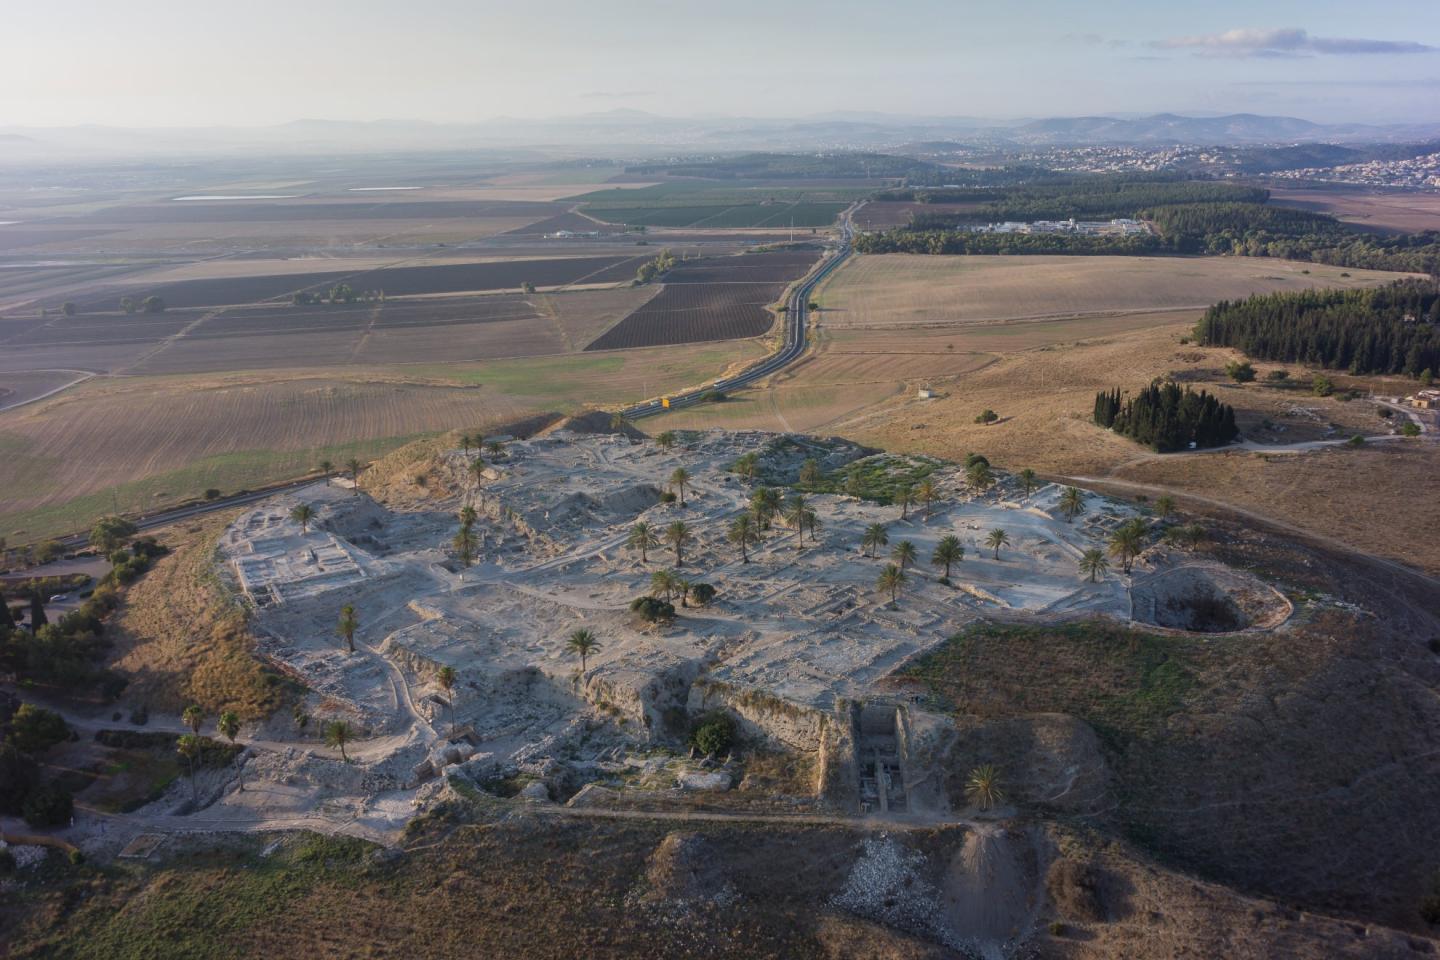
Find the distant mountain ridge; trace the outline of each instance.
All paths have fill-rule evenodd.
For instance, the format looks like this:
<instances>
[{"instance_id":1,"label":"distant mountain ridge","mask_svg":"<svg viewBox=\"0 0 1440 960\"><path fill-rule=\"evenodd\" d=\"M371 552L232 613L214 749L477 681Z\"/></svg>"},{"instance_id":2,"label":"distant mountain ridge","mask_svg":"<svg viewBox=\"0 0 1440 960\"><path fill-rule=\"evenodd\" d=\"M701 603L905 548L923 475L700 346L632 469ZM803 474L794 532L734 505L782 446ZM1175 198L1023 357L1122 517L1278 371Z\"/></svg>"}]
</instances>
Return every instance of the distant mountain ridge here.
<instances>
[{"instance_id":1,"label":"distant mountain ridge","mask_svg":"<svg viewBox=\"0 0 1440 960\"><path fill-rule=\"evenodd\" d=\"M1290 145L1304 142L1343 143L1400 143L1440 138L1440 122L1386 125L1322 124L1298 118L1241 113L1199 116L1165 113L1142 116L1092 116L988 120L965 116L929 117L862 111L837 111L796 118L672 117L624 109L607 112L541 119L504 117L472 123L445 123L398 119L355 121L308 118L270 126L136 129L94 125L48 128L0 127L0 157L29 157L41 152L74 155L255 151L504 150L538 146L655 154L709 151L884 150L905 142L997 145Z\"/></svg>"}]
</instances>

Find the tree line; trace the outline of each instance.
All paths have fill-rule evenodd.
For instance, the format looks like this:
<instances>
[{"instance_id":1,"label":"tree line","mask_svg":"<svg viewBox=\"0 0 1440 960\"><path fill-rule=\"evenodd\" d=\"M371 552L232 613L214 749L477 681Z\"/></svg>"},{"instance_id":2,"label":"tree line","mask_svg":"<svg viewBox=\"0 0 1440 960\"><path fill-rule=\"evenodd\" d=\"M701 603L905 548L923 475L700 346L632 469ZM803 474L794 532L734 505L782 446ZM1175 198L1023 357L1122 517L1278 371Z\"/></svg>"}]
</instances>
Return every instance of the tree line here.
<instances>
[{"instance_id":1,"label":"tree line","mask_svg":"<svg viewBox=\"0 0 1440 960\"><path fill-rule=\"evenodd\" d=\"M1099 425L1162 452L1188 449L1192 443L1197 448L1222 446L1234 440L1238 434L1233 408L1203 391L1197 392L1169 381L1162 384L1153 384L1128 399L1122 397L1118 388L1096 394L1093 419Z\"/></svg>"},{"instance_id":2,"label":"tree line","mask_svg":"<svg viewBox=\"0 0 1440 960\"><path fill-rule=\"evenodd\" d=\"M1237 301L1222 301L1205 311L1196 327L1196 341L1204 345L1233 347L1254 358L1348 370L1356 374L1401 374L1420 377L1440 370L1440 283L1410 280L1368 289L1330 289L1260 295Z\"/></svg>"}]
</instances>

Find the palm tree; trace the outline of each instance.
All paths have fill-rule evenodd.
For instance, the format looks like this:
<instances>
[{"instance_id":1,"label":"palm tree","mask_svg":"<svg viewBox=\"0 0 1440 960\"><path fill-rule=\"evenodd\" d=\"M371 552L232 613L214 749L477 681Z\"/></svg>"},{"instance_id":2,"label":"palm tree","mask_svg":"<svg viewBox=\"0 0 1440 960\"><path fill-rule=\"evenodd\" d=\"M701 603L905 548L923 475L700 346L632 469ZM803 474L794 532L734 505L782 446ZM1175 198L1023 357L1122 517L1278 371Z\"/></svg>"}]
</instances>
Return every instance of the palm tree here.
<instances>
[{"instance_id":1,"label":"palm tree","mask_svg":"<svg viewBox=\"0 0 1440 960\"><path fill-rule=\"evenodd\" d=\"M353 737L353 730L349 723L341 719L335 719L324 726L324 738L326 745L339 750L343 761L348 763L348 756L345 749L346 745Z\"/></svg>"},{"instance_id":2,"label":"palm tree","mask_svg":"<svg viewBox=\"0 0 1440 960\"><path fill-rule=\"evenodd\" d=\"M462 447L463 455L468 459L468 452L473 442L470 434L466 433L461 435L460 440Z\"/></svg>"},{"instance_id":3,"label":"palm tree","mask_svg":"<svg viewBox=\"0 0 1440 960\"><path fill-rule=\"evenodd\" d=\"M862 546L867 557L874 558L874 549L888 545L888 534L884 525L876 522L867 527L862 537Z\"/></svg>"},{"instance_id":4,"label":"palm tree","mask_svg":"<svg viewBox=\"0 0 1440 960\"><path fill-rule=\"evenodd\" d=\"M642 564L648 563L648 549L653 548L659 545L659 539L648 522L644 521L637 521L632 527L627 542L627 546L640 549L642 553Z\"/></svg>"},{"instance_id":5,"label":"palm tree","mask_svg":"<svg viewBox=\"0 0 1440 960\"><path fill-rule=\"evenodd\" d=\"M477 540L471 528L463 524L452 540L452 545L463 566L468 568L472 564L477 548Z\"/></svg>"},{"instance_id":6,"label":"palm tree","mask_svg":"<svg viewBox=\"0 0 1440 960\"><path fill-rule=\"evenodd\" d=\"M1074 487L1066 487L1058 501L1062 512L1066 515L1067 523L1073 521L1073 517L1084 511L1084 501L1082 491Z\"/></svg>"},{"instance_id":7,"label":"palm tree","mask_svg":"<svg viewBox=\"0 0 1440 960\"><path fill-rule=\"evenodd\" d=\"M651 596L660 594L664 600L668 602L676 589L677 577L673 570L660 570L653 573L651 579Z\"/></svg>"},{"instance_id":8,"label":"palm tree","mask_svg":"<svg viewBox=\"0 0 1440 960\"><path fill-rule=\"evenodd\" d=\"M192 793L192 805L199 802L195 781L195 767L196 761L203 752L203 743L200 737L194 734L186 734L177 739L177 752L188 761L189 769L189 776Z\"/></svg>"},{"instance_id":9,"label":"palm tree","mask_svg":"<svg viewBox=\"0 0 1440 960\"><path fill-rule=\"evenodd\" d=\"M221 713L218 719L218 731L229 740L233 748L236 744L236 740L240 729L241 723L237 713L231 709ZM243 773L239 763L239 752L237 752L235 760L239 791L243 792L244 788L243 779Z\"/></svg>"},{"instance_id":10,"label":"palm tree","mask_svg":"<svg viewBox=\"0 0 1440 960\"><path fill-rule=\"evenodd\" d=\"M347 604L342 606L336 631L346 640L348 653L355 653L354 640L354 635L360 626L354 605Z\"/></svg>"},{"instance_id":11,"label":"palm tree","mask_svg":"<svg viewBox=\"0 0 1440 960\"><path fill-rule=\"evenodd\" d=\"M357 458L351 457L346 462L345 467L351 475L353 487L353 493L357 496L359 492L358 479L358 474L363 466Z\"/></svg>"},{"instance_id":12,"label":"palm tree","mask_svg":"<svg viewBox=\"0 0 1440 960\"><path fill-rule=\"evenodd\" d=\"M204 720L204 712L200 706L193 704L186 707L182 713L182 721L194 734L198 735Z\"/></svg>"},{"instance_id":13,"label":"palm tree","mask_svg":"<svg viewBox=\"0 0 1440 960\"><path fill-rule=\"evenodd\" d=\"M691 538L690 528L682 521L677 520L668 525L664 535L666 542L673 546L675 553L677 567L683 566L683 547Z\"/></svg>"},{"instance_id":14,"label":"palm tree","mask_svg":"<svg viewBox=\"0 0 1440 960\"><path fill-rule=\"evenodd\" d=\"M477 513L472 505L466 504L459 512L459 518L463 527L471 527L476 521L477 517Z\"/></svg>"},{"instance_id":15,"label":"palm tree","mask_svg":"<svg viewBox=\"0 0 1440 960\"><path fill-rule=\"evenodd\" d=\"M674 582L676 592L680 598L682 608L688 608L688 598L692 585L691 581L681 577L677 577Z\"/></svg>"},{"instance_id":16,"label":"palm tree","mask_svg":"<svg viewBox=\"0 0 1440 960\"><path fill-rule=\"evenodd\" d=\"M913 502L915 491L912 484L907 483L901 485L896 492L896 498L902 507L902 521L908 519L908 507Z\"/></svg>"},{"instance_id":17,"label":"palm tree","mask_svg":"<svg viewBox=\"0 0 1440 960\"><path fill-rule=\"evenodd\" d=\"M916 492L916 498L925 508L925 518L927 522L930 518L933 503L938 497L938 492L930 478L925 478L919 485Z\"/></svg>"},{"instance_id":18,"label":"palm tree","mask_svg":"<svg viewBox=\"0 0 1440 960\"><path fill-rule=\"evenodd\" d=\"M770 528L771 522L780 510L780 494L776 489L766 487L755 491L751 498L750 508L760 528L766 530Z\"/></svg>"},{"instance_id":19,"label":"palm tree","mask_svg":"<svg viewBox=\"0 0 1440 960\"><path fill-rule=\"evenodd\" d=\"M1096 582L1097 578L1103 576L1108 568L1108 562L1103 551L1093 548L1085 550L1079 561L1079 572L1091 582Z\"/></svg>"},{"instance_id":20,"label":"palm tree","mask_svg":"<svg viewBox=\"0 0 1440 960\"><path fill-rule=\"evenodd\" d=\"M981 810L987 810L1003 802L1004 796L1001 786L1001 780L997 768L990 763L975 768L970 772L965 789L967 798Z\"/></svg>"},{"instance_id":21,"label":"palm tree","mask_svg":"<svg viewBox=\"0 0 1440 960\"><path fill-rule=\"evenodd\" d=\"M497 459L504 455L505 451L505 445L501 440L493 439L484 443L484 447L487 453L491 455L492 459Z\"/></svg>"},{"instance_id":22,"label":"palm tree","mask_svg":"<svg viewBox=\"0 0 1440 960\"><path fill-rule=\"evenodd\" d=\"M600 643L591 630L585 628L581 628L572 632L567 639L567 649L579 656L582 662L581 673L582 678L587 670L588 662L588 656L600 649Z\"/></svg>"},{"instance_id":23,"label":"palm tree","mask_svg":"<svg viewBox=\"0 0 1440 960\"><path fill-rule=\"evenodd\" d=\"M1166 495L1162 495L1155 501L1155 508L1158 515L1161 519L1167 519L1174 513L1175 507L1175 502L1172 496Z\"/></svg>"},{"instance_id":24,"label":"palm tree","mask_svg":"<svg viewBox=\"0 0 1440 960\"><path fill-rule=\"evenodd\" d=\"M897 563L902 572L911 564L916 561L917 553L915 545L910 540L901 540L893 549L891 553L891 559Z\"/></svg>"},{"instance_id":25,"label":"palm tree","mask_svg":"<svg viewBox=\"0 0 1440 960\"><path fill-rule=\"evenodd\" d=\"M450 720L451 736L453 737L455 729L454 705L453 690L457 677L456 672L453 667L447 665L440 668L437 674L438 683L445 692L450 714Z\"/></svg>"},{"instance_id":26,"label":"palm tree","mask_svg":"<svg viewBox=\"0 0 1440 960\"><path fill-rule=\"evenodd\" d=\"M994 548L994 557L998 561L1000 547L1008 544L1009 540L1007 532L1000 528L994 528L988 534L986 540L986 545Z\"/></svg>"},{"instance_id":27,"label":"palm tree","mask_svg":"<svg viewBox=\"0 0 1440 960\"><path fill-rule=\"evenodd\" d=\"M934 565L943 566L944 570L944 580L948 581L952 564L963 560L965 550L958 537L953 535L947 535L938 542L930 560Z\"/></svg>"},{"instance_id":28,"label":"palm tree","mask_svg":"<svg viewBox=\"0 0 1440 960\"><path fill-rule=\"evenodd\" d=\"M817 513L812 507L805 510L803 521L808 528L810 533L812 542L818 542L818 538L816 535L817 528L822 525Z\"/></svg>"},{"instance_id":29,"label":"palm tree","mask_svg":"<svg viewBox=\"0 0 1440 960\"><path fill-rule=\"evenodd\" d=\"M484 480L484 476L487 465L484 459L477 455L468 468L477 486Z\"/></svg>"},{"instance_id":30,"label":"palm tree","mask_svg":"<svg viewBox=\"0 0 1440 960\"><path fill-rule=\"evenodd\" d=\"M1025 468L1020 471L1018 475L1021 481L1024 492L1026 496L1031 495L1038 484L1038 477L1034 470L1029 468Z\"/></svg>"},{"instance_id":31,"label":"palm tree","mask_svg":"<svg viewBox=\"0 0 1440 960\"><path fill-rule=\"evenodd\" d=\"M877 581L877 589L882 592L889 592L891 604L897 603L899 589L903 586L907 579L902 569L894 564L887 564L881 573Z\"/></svg>"},{"instance_id":32,"label":"palm tree","mask_svg":"<svg viewBox=\"0 0 1440 960\"><path fill-rule=\"evenodd\" d=\"M303 503L293 508L290 514L290 518L302 526L302 535L308 533L308 524L315 518L315 510L311 505Z\"/></svg>"},{"instance_id":33,"label":"palm tree","mask_svg":"<svg viewBox=\"0 0 1440 960\"><path fill-rule=\"evenodd\" d=\"M320 466L321 472L328 475L334 471L334 466L331 460L326 459L321 461Z\"/></svg>"},{"instance_id":34,"label":"palm tree","mask_svg":"<svg viewBox=\"0 0 1440 960\"><path fill-rule=\"evenodd\" d=\"M1128 574L1132 571L1133 561L1143 549L1144 528L1143 521L1138 522L1132 521L1118 527L1113 533L1109 542L1109 552L1120 559L1123 572Z\"/></svg>"},{"instance_id":35,"label":"palm tree","mask_svg":"<svg viewBox=\"0 0 1440 960\"><path fill-rule=\"evenodd\" d=\"M670 476L669 481L669 485L676 488L678 491L680 506L685 506L685 493L692 477L684 467L677 467Z\"/></svg>"},{"instance_id":36,"label":"palm tree","mask_svg":"<svg viewBox=\"0 0 1440 960\"><path fill-rule=\"evenodd\" d=\"M982 493L995 483L995 478L989 464L983 461L977 461L968 468L966 472L968 484Z\"/></svg>"},{"instance_id":37,"label":"palm tree","mask_svg":"<svg viewBox=\"0 0 1440 960\"><path fill-rule=\"evenodd\" d=\"M756 540L756 532L753 518L748 512L736 517L732 520L727 533L727 538L730 542L739 546L742 553L742 563L749 564L747 546Z\"/></svg>"},{"instance_id":38,"label":"palm tree","mask_svg":"<svg viewBox=\"0 0 1440 960\"><path fill-rule=\"evenodd\" d=\"M673 448L677 441L677 437L673 431L667 430L662 432L655 437L656 442L663 450L667 452Z\"/></svg>"},{"instance_id":39,"label":"palm tree","mask_svg":"<svg viewBox=\"0 0 1440 960\"><path fill-rule=\"evenodd\" d=\"M743 455L736 460L733 468L736 473L749 483L753 482L758 472L758 454L752 452Z\"/></svg>"},{"instance_id":40,"label":"palm tree","mask_svg":"<svg viewBox=\"0 0 1440 960\"><path fill-rule=\"evenodd\" d=\"M786 502L783 514L787 523L793 527L796 532L796 546L798 550L803 548L804 527L807 515L811 512L803 493L796 493Z\"/></svg>"}]
</instances>

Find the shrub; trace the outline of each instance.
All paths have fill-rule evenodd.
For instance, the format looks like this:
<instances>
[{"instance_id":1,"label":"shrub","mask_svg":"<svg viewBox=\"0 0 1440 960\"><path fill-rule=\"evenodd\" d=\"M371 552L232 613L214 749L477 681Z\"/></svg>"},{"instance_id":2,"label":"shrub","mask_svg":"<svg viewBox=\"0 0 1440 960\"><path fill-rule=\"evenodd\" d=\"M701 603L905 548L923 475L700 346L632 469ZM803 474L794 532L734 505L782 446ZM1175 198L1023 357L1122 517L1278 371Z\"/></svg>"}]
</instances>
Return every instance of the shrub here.
<instances>
[{"instance_id":1,"label":"shrub","mask_svg":"<svg viewBox=\"0 0 1440 960\"><path fill-rule=\"evenodd\" d=\"M994 422L999 419L998 414L994 411L990 409L986 409L976 416L974 422L981 424L989 424Z\"/></svg>"},{"instance_id":2,"label":"shrub","mask_svg":"<svg viewBox=\"0 0 1440 960\"><path fill-rule=\"evenodd\" d=\"M1417 437L1422 433L1421 428L1413 421L1407 420L1400 428L1400 432L1402 436L1410 438Z\"/></svg>"},{"instance_id":3,"label":"shrub","mask_svg":"<svg viewBox=\"0 0 1440 960\"><path fill-rule=\"evenodd\" d=\"M718 711L713 711L701 717L692 731L691 742L704 755L717 755L726 751L731 747L735 737L735 723L729 715Z\"/></svg>"},{"instance_id":4,"label":"shrub","mask_svg":"<svg viewBox=\"0 0 1440 960\"><path fill-rule=\"evenodd\" d=\"M984 455L977 453L969 453L965 460L965 466L967 470L977 464L983 464L988 467L990 463Z\"/></svg>"},{"instance_id":5,"label":"shrub","mask_svg":"<svg viewBox=\"0 0 1440 960\"><path fill-rule=\"evenodd\" d=\"M222 492L217 488L207 488L204 493L204 499L210 501L221 498Z\"/></svg>"},{"instance_id":6,"label":"shrub","mask_svg":"<svg viewBox=\"0 0 1440 960\"><path fill-rule=\"evenodd\" d=\"M1333 382L1327 377L1321 374L1316 374L1312 380L1312 390L1315 396L1322 397L1327 397L1333 394L1334 390Z\"/></svg>"},{"instance_id":7,"label":"shrub","mask_svg":"<svg viewBox=\"0 0 1440 960\"><path fill-rule=\"evenodd\" d=\"M15 815L22 812L25 798L39 782L39 768L34 760L8 742L0 744L0 813Z\"/></svg>"},{"instance_id":8,"label":"shrub","mask_svg":"<svg viewBox=\"0 0 1440 960\"><path fill-rule=\"evenodd\" d=\"M73 814L73 799L70 793L54 785L44 785L30 792L24 801L22 814L27 824L33 827L60 826L67 823Z\"/></svg>"},{"instance_id":9,"label":"shrub","mask_svg":"<svg viewBox=\"0 0 1440 960\"><path fill-rule=\"evenodd\" d=\"M671 491L663 491L660 498L662 503L670 504L677 502L677 495Z\"/></svg>"},{"instance_id":10,"label":"shrub","mask_svg":"<svg viewBox=\"0 0 1440 960\"><path fill-rule=\"evenodd\" d=\"M672 620L675 615L675 609L672 603L650 596L642 596L634 599L629 606L631 610L647 622L652 623Z\"/></svg>"},{"instance_id":11,"label":"shrub","mask_svg":"<svg viewBox=\"0 0 1440 960\"><path fill-rule=\"evenodd\" d=\"M1290 375L1288 370L1278 369L1267 373L1266 377L1267 381L1279 383L1288 380Z\"/></svg>"},{"instance_id":12,"label":"shrub","mask_svg":"<svg viewBox=\"0 0 1440 960\"><path fill-rule=\"evenodd\" d=\"M704 606L712 602L717 592L715 587L710 583L697 583L692 585L690 591L690 598L697 606Z\"/></svg>"},{"instance_id":13,"label":"shrub","mask_svg":"<svg viewBox=\"0 0 1440 960\"><path fill-rule=\"evenodd\" d=\"M724 392L716 390L710 390L702 394L700 399L704 402L722 402L728 398Z\"/></svg>"},{"instance_id":14,"label":"shrub","mask_svg":"<svg viewBox=\"0 0 1440 960\"><path fill-rule=\"evenodd\" d=\"M1253 366L1247 359L1240 361L1232 361L1226 364L1225 370L1227 375L1237 383L1246 383L1254 381L1256 376Z\"/></svg>"}]
</instances>

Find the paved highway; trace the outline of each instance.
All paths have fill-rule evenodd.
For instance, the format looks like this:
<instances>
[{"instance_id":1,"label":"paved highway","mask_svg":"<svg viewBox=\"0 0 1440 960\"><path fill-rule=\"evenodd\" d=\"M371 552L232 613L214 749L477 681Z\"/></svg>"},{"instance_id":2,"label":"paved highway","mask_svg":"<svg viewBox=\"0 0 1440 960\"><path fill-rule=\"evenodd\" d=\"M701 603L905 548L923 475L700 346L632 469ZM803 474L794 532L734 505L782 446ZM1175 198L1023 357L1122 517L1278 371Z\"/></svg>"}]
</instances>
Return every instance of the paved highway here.
<instances>
[{"instance_id":1,"label":"paved highway","mask_svg":"<svg viewBox=\"0 0 1440 960\"><path fill-rule=\"evenodd\" d=\"M851 251L852 226L848 209L841 218L841 242L835 252L822 260L794 291L789 302L786 317L785 342L780 350L735 376L715 381L712 385L669 397L669 409L685 408L701 402L704 395L713 391L723 392L752 384L788 366L804 353L807 343L807 319L809 299L816 286L848 257ZM633 420L662 413L667 409L658 398L621 410L626 419Z\"/></svg>"}]
</instances>

